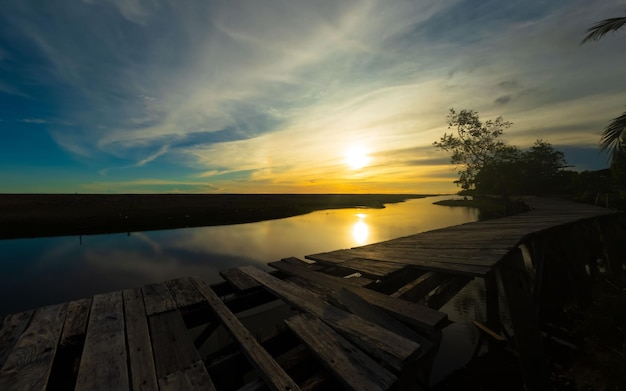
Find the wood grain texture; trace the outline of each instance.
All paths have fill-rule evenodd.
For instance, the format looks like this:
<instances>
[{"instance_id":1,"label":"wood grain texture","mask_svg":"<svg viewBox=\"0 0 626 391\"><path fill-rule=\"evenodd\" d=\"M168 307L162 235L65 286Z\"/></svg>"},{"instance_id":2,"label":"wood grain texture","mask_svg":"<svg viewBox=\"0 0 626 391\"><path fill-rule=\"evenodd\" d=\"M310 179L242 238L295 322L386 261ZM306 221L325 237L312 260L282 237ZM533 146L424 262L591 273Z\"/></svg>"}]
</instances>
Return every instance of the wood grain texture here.
<instances>
[{"instance_id":1,"label":"wood grain texture","mask_svg":"<svg viewBox=\"0 0 626 391\"><path fill-rule=\"evenodd\" d=\"M153 390L157 388L157 381L152 348L142 293L140 288L122 290L124 305L125 322L129 364L129 369L131 381L131 388L133 391L144 390Z\"/></svg>"},{"instance_id":2,"label":"wood grain texture","mask_svg":"<svg viewBox=\"0 0 626 391\"><path fill-rule=\"evenodd\" d=\"M88 318L91 305L91 299L81 299L68 303L67 314L64 324L60 344L63 345L71 343L77 339L84 337L87 325Z\"/></svg>"},{"instance_id":3,"label":"wood grain texture","mask_svg":"<svg viewBox=\"0 0 626 391\"><path fill-rule=\"evenodd\" d=\"M263 378L269 389L277 391L299 390L298 386L284 370L274 359L258 342L245 326L232 314L221 300L204 281L197 279L193 279L198 289L209 303L218 318L240 344L240 347L251 364L259 371L259 375Z\"/></svg>"},{"instance_id":4,"label":"wood grain texture","mask_svg":"<svg viewBox=\"0 0 626 391\"><path fill-rule=\"evenodd\" d=\"M204 301L202 295L198 292L190 278L181 278L178 279L167 281L165 283L175 301L176 305L179 309L195 305Z\"/></svg>"},{"instance_id":5,"label":"wood grain texture","mask_svg":"<svg viewBox=\"0 0 626 391\"><path fill-rule=\"evenodd\" d=\"M0 368L2 368L6 360L19 338L30 322L30 321L34 312L35 311L31 310L15 314L6 315L0 325Z\"/></svg>"},{"instance_id":6,"label":"wood grain texture","mask_svg":"<svg viewBox=\"0 0 626 391\"><path fill-rule=\"evenodd\" d=\"M388 390L397 379L394 375L383 368L372 359L320 320L306 315L298 315L285 320L290 329L312 350L322 364L348 389L359 391Z\"/></svg>"},{"instance_id":7,"label":"wood grain texture","mask_svg":"<svg viewBox=\"0 0 626 391\"><path fill-rule=\"evenodd\" d=\"M37 309L34 314L29 325L16 342L0 371L0 390L45 390L56 352L62 329L63 322L66 315L67 304L60 304Z\"/></svg>"},{"instance_id":8,"label":"wood grain texture","mask_svg":"<svg viewBox=\"0 0 626 391\"><path fill-rule=\"evenodd\" d=\"M127 358L122 293L118 291L110 293L94 295L87 328L84 347L76 383L76 390L129 390L129 380L127 368Z\"/></svg>"},{"instance_id":9,"label":"wood grain texture","mask_svg":"<svg viewBox=\"0 0 626 391\"><path fill-rule=\"evenodd\" d=\"M215 391L216 389L202 361L199 361L192 364L189 368L172 373L159 379L159 391L178 391L182 390L189 391Z\"/></svg>"},{"instance_id":10,"label":"wood grain texture","mask_svg":"<svg viewBox=\"0 0 626 391\"><path fill-rule=\"evenodd\" d=\"M181 370L185 370L201 359L199 354L192 342L191 337L178 310L173 310L152 315L148 319L153 347L157 377L160 379L171 374Z\"/></svg>"},{"instance_id":11,"label":"wood grain texture","mask_svg":"<svg viewBox=\"0 0 626 391\"><path fill-rule=\"evenodd\" d=\"M142 287L142 291L147 315L149 316L156 313L164 312L176 309L176 303L165 283L159 283L157 284L152 284Z\"/></svg>"},{"instance_id":12,"label":"wood grain texture","mask_svg":"<svg viewBox=\"0 0 626 391\"><path fill-rule=\"evenodd\" d=\"M236 268L233 268L220 271L220 275L227 281L239 290L243 291L254 288L259 287L258 283L243 273Z\"/></svg>"}]
</instances>

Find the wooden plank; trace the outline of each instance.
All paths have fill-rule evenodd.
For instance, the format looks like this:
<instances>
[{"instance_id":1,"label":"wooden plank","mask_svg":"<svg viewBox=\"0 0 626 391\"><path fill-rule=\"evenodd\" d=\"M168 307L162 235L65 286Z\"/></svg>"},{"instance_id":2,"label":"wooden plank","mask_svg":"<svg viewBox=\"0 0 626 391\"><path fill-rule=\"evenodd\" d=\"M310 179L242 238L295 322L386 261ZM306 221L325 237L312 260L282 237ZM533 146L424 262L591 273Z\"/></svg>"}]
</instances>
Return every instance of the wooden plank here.
<instances>
[{"instance_id":1,"label":"wooden plank","mask_svg":"<svg viewBox=\"0 0 626 391\"><path fill-rule=\"evenodd\" d=\"M436 311L422 305L392 298L386 295L364 288L350 287L350 290L369 303L388 312L393 316L402 320L413 326L421 328L430 331L438 330L447 323L447 314ZM316 283L326 287L329 292L337 292L344 288L348 288L343 282L343 280L317 272L311 272L292 267L286 264L276 265L278 269L291 275L310 280Z\"/></svg>"},{"instance_id":2,"label":"wooden plank","mask_svg":"<svg viewBox=\"0 0 626 391\"><path fill-rule=\"evenodd\" d=\"M129 390L129 381L127 367L127 356L125 340L125 334L122 292L118 291L105 294L94 295L86 333L85 342L76 383L76 390Z\"/></svg>"},{"instance_id":3,"label":"wooden plank","mask_svg":"<svg viewBox=\"0 0 626 391\"><path fill-rule=\"evenodd\" d=\"M67 307L66 303L37 309L33 315L29 325L16 342L0 371L0 390L45 390L50 373L60 337Z\"/></svg>"},{"instance_id":4,"label":"wooden plank","mask_svg":"<svg viewBox=\"0 0 626 391\"><path fill-rule=\"evenodd\" d=\"M172 280L165 282L168 288L175 301L177 307L180 308L188 307L202 302L205 300L197 290L192 282L189 278L181 278L179 279Z\"/></svg>"},{"instance_id":5,"label":"wooden plank","mask_svg":"<svg viewBox=\"0 0 626 391\"><path fill-rule=\"evenodd\" d=\"M322 320L374 357L384 361L391 367L400 371L406 361L419 353L421 345L389 331L369 321L330 305L314 293L296 285L279 280L256 268L248 266L239 268L273 293L291 305L315 316Z\"/></svg>"},{"instance_id":6,"label":"wooden plank","mask_svg":"<svg viewBox=\"0 0 626 391\"><path fill-rule=\"evenodd\" d=\"M274 359L258 342L250 332L228 309L222 301L203 280L195 279L193 280L200 292L206 299L217 316L239 343L244 354L252 365L259 371L259 375L263 378L269 388L276 391L293 390L299 390L299 387Z\"/></svg>"},{"instance_id":7,"label":"wooden plank","mask_svg":"<svg viewBox=\"0 0 626 391\"><path fill-rule=\"evenodd\" d=\"M443 307L447 303L473 279L465 276L456 276L454 277L450 277L439 285L436 291L428 298L427 303L429 307L437 310Z\"/></svg>"},{"instance_id":8,"label":"wooden plank","mask_svg":"<svg viewBox=\"0 0 626 391\"><path fill-rule=\"evenodd\" d=\"M177 391L181 390L190 391L215 391L216 389L202 361L196 362L189 368L172 373L164 377L159 379L159 391Z\"/></svg>"},{"instance_id":9,"label":"wooden plank","mask_svg":"<svg viewBox=\"0 0 626 391\"><path fill-rule=\"evenodd\" d=\"M174 300L176 308L179 309L196 305L203 302L204 300L195 287L195 286L188 277L165 281L164 283L170 294Z\"/></svg>"},{"instance_id":10,"label":"wooden plank","mask_svg":"<svg viewBox=\"0 0 626 391\"><path fill-rule=\"evenodd\" d=\"M258 283L240 271L236 268L232 268L230 269L223 270L219 272L219 273L223 278L234 286L238 289L242 291L255 288L260 286Z\"/></svg>"},{"instance_id":11,"label":"wooden plank","mask_svg":"<svg viewBox=\"0 0 626 391\"><path fill-rule=\"evenodd\" d=\"M160 381L165 377L180 370L184 370L190 367L196 362L202 360L191 339L191 337L178 310L165 311L148 317L148 321L150 328L157 377Z\"/></svg>"},{"instance_id":12,"label":"wooden plank","mask_svg":"<svg viewBox=\"0 0 626 391\"><path fill-rule=\"evenodd\" d=\"M465 274L475 276L483 276L490 271L490 267L447 262L446 263L424 259L418 259L411 257L404 256L401 258L393 258L391 262L398 262L423 268L430 270L451 273ZM323 254L314 254L312 255L307 255L305 258L317 261L318 263L338 265L345 261L335 257L335 255ZM363 254L353 254L349 257L363 257ZM385 259L376 258L372 260L379 261L385 261Z\"/></svg>"},{"instance_id":13,"label":"wooden plank","mask_svg":"<svg viewBox=\"0 0 626 391\"><path fill-rule=\"evenodd\" d=\"M480 330L488 335L492 338L499 342L505 342L508 340L507 339L494 331L482 323L475 320L470 321Z\"/></svg>"},{"instance_id":14,"label":"wooden plank","mask_svg":"<svg viewBox=\"0 0 626 391\"><path fill-rule=\"evenodd\" d=\"M144 390L153 390L157 388L157 381L148 326L141 289L135 288L122 291L124 305L124 309L126 328L126 336L128 349L129 367L131 382L131 388L133 391Z\"/></svg>"},{"instance_id":15,"label":"wooden plank","mask_svg":"<svg viewBox=\"0 0 626 391\"><path fill-rule=\"evenodd\" d=\"M2 368L7 358L21 335L29 324L34 312L35 311L31 310L15 314L10 314L6 316L0 326L0 368Z\"/></svg>"},{"instance_id":16,"label":"wooden plank","mask_svg":"<svg viewBox=\"0 0 626 391\"><path fill-rule=\"evenodd\" d=\"M145 304L146 314L149 316L153 314L169 311L176 309L176 303L165 283L158 284L152 284L142 287L143 298Z\"/></svg>"},{"instance_id":17,"label":"wooden plank","mask_svg":"<svg viewBox=\"0 0 626 391\"><path fill-rule=\"evenodd\" d=\"M353 292L346 289L342 289L333 296L333 301L345 308L350 312L364 319L367 319L396 334L416 342L422 347L422 354L426 353L432 347L432 343L427 339L423 337L412 329L397 320L379 308L372 305Z\"/></svg>"},{"instance_id":18,"label":"wooden plank","mask_svg":"<svg viewBox=\"0 0 626 391\"><path fill-rule=\"evenodd\" d=\"M413 281L400 288L400 289L390 295L390 297L406 300L413 302L417 302L438 286L444 280L444 274L432 272L427 272L422 275Z\"/></svg>"},{"instance_id":19,"label":"wooden plank","mask_svg":"<svg viewBox=\"0 0 626 391\"><path fill-rule=\"evenodd\" d=\"M317 356L321 362L345 387L352 390L387 390L394 384L397 379L393 374L381 367L373 360L328 326L318 319L305 315L298 315L285 320L285 322L289 327Z\"/></svg>"},{"instance_id":20,"label":"wooden plank","mask_svg":"<svg viewBox=\"0 0 626 391\"><path fill-rule=\"evenodd\" d=\"M91 305L91 299L82 299L68 303L67 314L63 327L63 331L60 342L60 345L70 344L77 339L84 337L87 325L87 322Z\"/></svg>"},{"instance_id":21,"label":"wooden plank","mask_svg":"<svg viewBox=\"0 0 626 391\"><path fill-rule=\"evenodd\" d=\"M308 262L295 257L288 257L286 258L281 259L281 262L292 264L292 265L302 267L309 270L315 271L320 270L325 268L314 262Z\"/></svg>"},{"instance_id":22,"label":"wooden plank","mask_svg":"<svg viewBox=\"0 0 626 391\"><path fill-rule=\"evenodd\" d=\"M407 266L405 264L390 262L384 262L374 261L370 259L354 258L344 262L340 266L356 270L362 273L378 277L383 277L402 269Z\"/></svg>"}]
</instances>

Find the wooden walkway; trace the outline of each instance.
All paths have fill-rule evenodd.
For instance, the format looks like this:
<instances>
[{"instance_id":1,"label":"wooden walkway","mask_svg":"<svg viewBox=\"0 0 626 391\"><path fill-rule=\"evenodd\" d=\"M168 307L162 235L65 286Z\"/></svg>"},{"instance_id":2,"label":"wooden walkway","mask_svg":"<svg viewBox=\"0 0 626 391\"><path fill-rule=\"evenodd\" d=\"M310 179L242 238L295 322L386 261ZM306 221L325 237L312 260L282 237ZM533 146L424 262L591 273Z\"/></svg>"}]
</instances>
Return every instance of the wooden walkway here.
<instances>
[{"instance_id":1,"label":"wooden walkway","mask_svg":"<svg viewBox=\"0 0 626 391\"><path fill-rule=\"evenodd\" d=\"M222 271L225 282L210 286L198 278L186 278L106 294L6 316L0 326L0 390L45 390L64 389L87 390L312 390L337 389L373 390L426 388L433 358L440 341L442 328L450 324L447 315L438 310L474 277L483 277L487 287L497 287L494 276L517 288L527 280L516 263L519 246L540 233L615 213L604 208L545 200L532 200L535 211L501 219L466 224L357 248L307 256L315 263L289 258L269 264L276 270L272 274L251 266ZM527 320L536 317L531 297L504 287L513 320L521 368L528 388L547 389L542 359L537 325ZM499 338L497 318L477 326ZM487 302L488 309L499 314L497 303ZM263 315L275 306L281 315Z\"/></svg>"},{"instance_id":2,"label":"wooden walkway","mask_svg":"<svg viewBox=\"0 0 626 391\"><path fill-rule=\"evenodd\" d=\"M551 199L528 198L524 201L535 209L533 211L503 218L469 223L427 232L347 250L340 250L306 256L306 258L322 263L340 266L358 270L376 276L385 276L409 265L435 271L483 277L488 273L511 251L527 240L529 236L584 220L615 214L615 211L590 205Z\"/></svg>"}]
</instances>

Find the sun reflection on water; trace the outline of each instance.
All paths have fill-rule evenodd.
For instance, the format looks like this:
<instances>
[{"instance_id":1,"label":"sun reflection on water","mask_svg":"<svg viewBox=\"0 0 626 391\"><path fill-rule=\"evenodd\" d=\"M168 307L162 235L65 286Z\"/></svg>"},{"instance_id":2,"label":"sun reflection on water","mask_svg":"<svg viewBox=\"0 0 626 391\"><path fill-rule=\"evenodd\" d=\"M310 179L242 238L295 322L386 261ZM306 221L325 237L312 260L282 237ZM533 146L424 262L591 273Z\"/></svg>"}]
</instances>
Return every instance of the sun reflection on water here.
<instances>
[{"instance_id":1,"label":"sun reflection on water","mask_svg":"<svg viewBox=\"0 0 626 391\"><path fill-rule=\"evenodd\" d=\"M364 220L367 216L367 215L363 213L359 213L355 215L359 219L352 227L352 235L357 244L362 245L366 244L369 234L369 227Z\"/></svg>"}]
</instances>

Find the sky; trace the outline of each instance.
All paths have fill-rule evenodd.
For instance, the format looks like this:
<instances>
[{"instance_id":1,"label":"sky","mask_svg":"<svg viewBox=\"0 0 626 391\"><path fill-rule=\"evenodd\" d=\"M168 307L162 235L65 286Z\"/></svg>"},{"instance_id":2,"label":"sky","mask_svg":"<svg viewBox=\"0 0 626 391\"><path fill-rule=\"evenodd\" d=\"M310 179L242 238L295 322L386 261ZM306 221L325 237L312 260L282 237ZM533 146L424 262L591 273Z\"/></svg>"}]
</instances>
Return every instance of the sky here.
<instances>
[{"instance_id":1,"label":"sky","mask_svg":"<svg viewBox=\"0 0 626 391\"><path fill-rule=\"evenodd\" d=\"M436 0L54 0L0 0L0 193L449 193L459 190L453 183L456 175L448 154L431 146L448 130L446 119L449 108L476 110L484 121L501 116L515 124L502 137L508 142L525 149L541 138L563 152L573 170L593 170L608 167L608 157L597 149L601 133L610 120L623 112L626 101L626 30L612 33L600 41L579 45L587 29L600 20L625 15L626 1L556 0Z\"/></svg>"}]
</instances>

